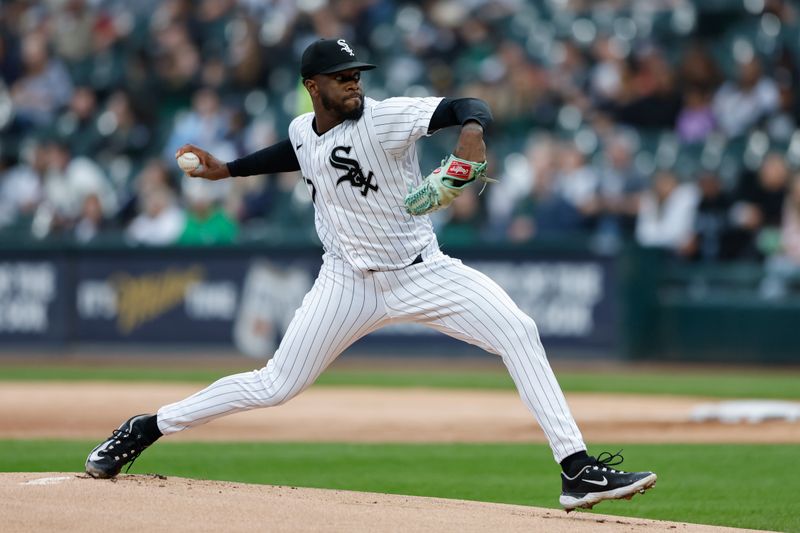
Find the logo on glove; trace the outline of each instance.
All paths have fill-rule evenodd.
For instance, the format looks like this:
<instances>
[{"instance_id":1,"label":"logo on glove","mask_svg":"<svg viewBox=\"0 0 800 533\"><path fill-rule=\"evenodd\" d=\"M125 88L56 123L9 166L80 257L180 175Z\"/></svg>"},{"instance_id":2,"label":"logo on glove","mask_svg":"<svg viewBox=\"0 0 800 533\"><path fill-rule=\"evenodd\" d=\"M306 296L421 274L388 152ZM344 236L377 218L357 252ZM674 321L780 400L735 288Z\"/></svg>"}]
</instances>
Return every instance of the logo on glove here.
<instances>
[{"instance_id":1,"label":"logo on glove","mask_svg":"<svg viewBox=\"0 0 800 533\"><path fill-rule=\"evenodd\" d=\"M466 179L470 177L472 170L471 166L460 161L452 161L447 171L448 175L455 178L461 178Z\"/></svg>"}]
</instances>

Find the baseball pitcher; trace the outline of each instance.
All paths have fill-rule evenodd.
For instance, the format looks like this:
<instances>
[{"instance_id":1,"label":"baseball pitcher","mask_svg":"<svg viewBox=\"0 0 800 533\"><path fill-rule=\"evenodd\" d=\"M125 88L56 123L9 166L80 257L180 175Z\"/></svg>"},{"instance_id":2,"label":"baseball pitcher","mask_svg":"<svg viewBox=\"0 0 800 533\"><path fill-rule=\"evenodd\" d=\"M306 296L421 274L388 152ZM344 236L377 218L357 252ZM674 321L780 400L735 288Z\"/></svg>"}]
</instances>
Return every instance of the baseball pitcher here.
<instances>
[{"instance_id":1,"label":"baseball pitcher","mask_svg":"<svg viewBox=\"0 0 800 533\"><path fill-rule=\"evenodd\" d=\"M501 356L523 400L544 431L556 461L562 466L560 504L567 510L590 507L602 500L628 498L655 485L656 475L651 472L625 472L612 468L623 460L619 454L590 455L547 360L535 324L492 279L441 252L428 213L447 207L470 183L487 180L483 134L493 118L485 102L470 98L389 98L379 102L363 95L361 73L376 67L358 60L354 51L343 38L313 42L303 53L300 73L313 104L313 112L296 117L289 126L287 139L227 164L197 146L182 146L176 157L192 151L201 164L189 175L211 180L300 170L314 204L316 229L324 247L323 263L316 281L303 300L273 357L259 370L225 377L186 399L161 407L156 414L133 416L90 452L85 467L91 477L112 478L159 437L182 431L235 412L280 405L309 387L337 356L358 339L390 323L411 322L422 324ZM421 176L415 148L415 141L450 126L461 128L455 149L428 176Z\"/></svg>"}]
</instances>

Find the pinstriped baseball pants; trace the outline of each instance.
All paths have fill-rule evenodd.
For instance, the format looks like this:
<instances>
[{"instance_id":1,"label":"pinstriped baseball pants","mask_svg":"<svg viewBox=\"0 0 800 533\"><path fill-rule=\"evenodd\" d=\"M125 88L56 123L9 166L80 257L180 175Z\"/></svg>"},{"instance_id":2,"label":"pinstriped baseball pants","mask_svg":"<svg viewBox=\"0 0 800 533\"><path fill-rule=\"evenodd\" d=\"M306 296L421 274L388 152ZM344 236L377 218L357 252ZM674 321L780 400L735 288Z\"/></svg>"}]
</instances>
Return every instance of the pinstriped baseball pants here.
<instances>
[{"instance_id":1,"label":"pinstriped baseball pants","mask_svg":"<svg viewBox=\"0 0 800 533\"><path fill-rule=\"evenodd\" d=\"M222 378L203 390L181 401L162 407L158 412L158 426L165 435L193 427L235 412L279 405L289 400L311 385L336 357L355 341L385 325L403 322L421 323L500 356L508 369L522 399L543 429L557 463L570 454L587 449L546 357L534 321L520 310L503 289L485 275L444 254L434 246L423 252L423 262L399 270L376 272L355 271L342 259L326 255L318 277L295 314L277 351L264 368Z\"/></svg>"}]
</instances>

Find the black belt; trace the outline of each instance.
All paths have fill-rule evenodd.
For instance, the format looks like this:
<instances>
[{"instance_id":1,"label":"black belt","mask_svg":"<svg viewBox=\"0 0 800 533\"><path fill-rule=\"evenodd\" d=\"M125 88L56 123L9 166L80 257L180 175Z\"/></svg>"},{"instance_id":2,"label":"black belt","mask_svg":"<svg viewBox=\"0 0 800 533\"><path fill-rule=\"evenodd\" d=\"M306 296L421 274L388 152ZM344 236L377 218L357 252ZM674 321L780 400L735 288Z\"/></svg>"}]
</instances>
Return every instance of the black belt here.
<instances>
[{"instance_id":1,"label":"black belt","mask_svg":"<svg viewBox=\"0 0 800 533\"><path fill-rule=\"evenodd\" d=\"M421 254L420 254L407 266L412 266L423 262L423 259ZM367 271L372 272L377 272L377 270L370 269ZM403 267L406 268L408 267Z\"/></svg>"}]
</instances>

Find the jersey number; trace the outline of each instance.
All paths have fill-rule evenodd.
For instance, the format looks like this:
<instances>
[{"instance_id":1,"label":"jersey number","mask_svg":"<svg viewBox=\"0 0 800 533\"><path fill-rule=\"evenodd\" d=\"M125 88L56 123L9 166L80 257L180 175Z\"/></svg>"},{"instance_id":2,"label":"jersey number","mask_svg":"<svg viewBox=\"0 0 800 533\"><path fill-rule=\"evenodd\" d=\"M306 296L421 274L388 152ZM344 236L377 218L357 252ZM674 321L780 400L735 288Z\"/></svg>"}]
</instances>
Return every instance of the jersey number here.
<instances>
[{"instance_id":1,"label":"jersey number","mask_svg":"<svg viewBox=\"0 0 800 533\"><path fill-rule=\"evenodd\" d=\"M312 204L315 204L316 189L313 183L310 179L303 176L303 180L310 186L311 190L311 194Z\"/></svg>"}]
</instances>

